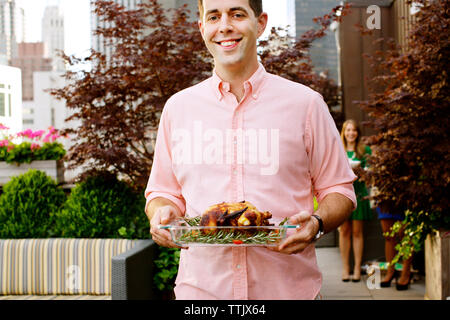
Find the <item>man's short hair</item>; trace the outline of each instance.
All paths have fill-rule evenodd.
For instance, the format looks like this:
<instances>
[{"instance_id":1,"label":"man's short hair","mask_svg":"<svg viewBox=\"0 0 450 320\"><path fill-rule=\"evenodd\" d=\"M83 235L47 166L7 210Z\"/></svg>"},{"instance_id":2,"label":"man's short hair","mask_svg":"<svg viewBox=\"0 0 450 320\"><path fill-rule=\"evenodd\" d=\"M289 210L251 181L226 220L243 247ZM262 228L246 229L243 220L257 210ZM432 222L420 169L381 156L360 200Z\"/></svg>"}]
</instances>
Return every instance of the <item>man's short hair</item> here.
<instances>
[{"instance_id":1,"label":"man's short hair","mask_svg":"<svg viewBox=\"0 0 450 320\"><path fill-rule=\"evenodd\" d=\"M249 4L253 11L256 17L259 17L263 11L263 9L262 0L248 0L249 2ZM204 18L203 17L204 10L203 3L204 0L198 0L198 7L200 15L200 19Z\"/></svg>"}]
</instances>

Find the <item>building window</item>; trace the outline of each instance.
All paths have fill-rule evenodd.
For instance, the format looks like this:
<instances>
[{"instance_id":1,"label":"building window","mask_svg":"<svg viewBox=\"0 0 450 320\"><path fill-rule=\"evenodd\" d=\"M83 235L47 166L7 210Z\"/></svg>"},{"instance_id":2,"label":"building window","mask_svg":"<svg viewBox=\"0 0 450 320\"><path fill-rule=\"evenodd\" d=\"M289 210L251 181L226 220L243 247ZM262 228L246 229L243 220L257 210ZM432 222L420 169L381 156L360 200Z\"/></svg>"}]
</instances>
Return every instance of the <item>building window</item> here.
<instances>
[{"instance_id":1,"label":"building window","mask_svg":"<svg viewBox=\"0 0 450 320\"><path fill-rule=\"evenodd\" d=\"M23 119L23 124L28 124L30 125L34 124L34 120L32 119Z\"/></svg>"},{"instance_id":2,"label":"building window","mask_svg":"<svg viewBox=\"0 0 450 320\"><path fill-rule=\"evenodd\" d=\"M0 93L0 116L5 117L5 105L6 103L5 98L5 94L1 92Z\"/></svg>"},{"instance_id":3,"label":"building window","mask_svg":"<svg viewBox=\"0 0 450 320\"><path fill-rule=\"evenodd\" d=\"M11 116L12 116L12 99L11 86L10 84L6 84L2 83L4 84L0 84L0 116L4 117Z\"/></svg>"},{"instance_id":4,"label":"building window","mask_svg":"<svg viewBox=\"0 0 450 320\"><path fill-rule=\"evenodd\" d=\"M55 109L53 108L51 108L51 124L54 128L55 124Z\"/></svg>"}]
</instances>

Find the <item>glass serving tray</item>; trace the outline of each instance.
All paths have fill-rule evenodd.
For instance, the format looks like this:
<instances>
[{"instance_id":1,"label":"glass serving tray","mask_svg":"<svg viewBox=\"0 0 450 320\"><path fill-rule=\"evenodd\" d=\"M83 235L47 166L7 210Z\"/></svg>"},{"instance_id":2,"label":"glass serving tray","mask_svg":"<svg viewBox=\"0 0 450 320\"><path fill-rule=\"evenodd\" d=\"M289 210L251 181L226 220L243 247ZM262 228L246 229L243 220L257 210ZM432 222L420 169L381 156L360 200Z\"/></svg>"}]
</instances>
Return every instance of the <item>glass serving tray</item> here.
<instances>
[{"instance_id":1,"label":"glass serving tray","mask_svg":"<svg viewBox=\"0 0 450 320\"><path fill-rule=\"evenodd\" d=\"M169 225L159 225L158 228L168 230L171 234L173 242L181 247L194 246L276 246L280 244L282 240L286 238L288 229L294 229L300 227L299 225L286 225L282 222L277 226L207 226L191 225L183 219L176 221Z\"/></svg>"}]
</instances>

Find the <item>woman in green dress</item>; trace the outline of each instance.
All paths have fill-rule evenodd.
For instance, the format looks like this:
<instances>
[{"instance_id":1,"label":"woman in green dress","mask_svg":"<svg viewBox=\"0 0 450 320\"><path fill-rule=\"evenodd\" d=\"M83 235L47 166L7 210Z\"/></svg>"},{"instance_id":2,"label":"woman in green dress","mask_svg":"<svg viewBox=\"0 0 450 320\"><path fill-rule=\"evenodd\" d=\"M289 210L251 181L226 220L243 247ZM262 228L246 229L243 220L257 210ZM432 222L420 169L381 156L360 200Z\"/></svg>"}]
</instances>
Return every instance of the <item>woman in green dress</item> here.
<instances>
[{"instance_id":1,"label":"woman in green dress","mask_svg":"<svg viewBox=\"0 0 450 320\"><path fill-rule=\"evenodd\" d=\"M369 200L364 199L368 194L368 190L363 182L358 179L353 183L357 199L357 208L352 212L351 217L338 228L339 232L339 245L343 264L342 281L346 282L350 281L350 265L349 261L351 248L353 244L354 264L352 282L358 282L361 278L361 268L364 244L363 241L363 226L364 220L370 220L372 217L372 213ZM348 120L344 122L341 134L342 141L351 165L356 174L366 167L366 156L371 154L370 148L362 143L361 138L361 131L356 121L352 120Z\"/></svg>"}]
</instances>

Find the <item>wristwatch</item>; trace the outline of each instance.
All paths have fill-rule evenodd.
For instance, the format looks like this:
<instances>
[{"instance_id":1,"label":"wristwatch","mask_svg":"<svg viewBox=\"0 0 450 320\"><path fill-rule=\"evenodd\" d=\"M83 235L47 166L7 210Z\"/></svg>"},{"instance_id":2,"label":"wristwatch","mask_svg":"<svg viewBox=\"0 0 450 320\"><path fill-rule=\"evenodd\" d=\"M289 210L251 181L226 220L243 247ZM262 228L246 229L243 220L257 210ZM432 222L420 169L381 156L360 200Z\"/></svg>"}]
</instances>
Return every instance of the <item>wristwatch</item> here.
<instances>
[{"instance_id":1,"label":"wristwatch","mask_svg":"<svg viewBox=\"0 0 450 320\"><path fill-rule=\"evenodd\" d=\"M319 224L319 229L313 240L314 241L316 241L320 239L324 234L323 220L322 220L320 216L316 215L312 215L312 217L316 218L318 220Z\"/></svg>"}]
</instances>

